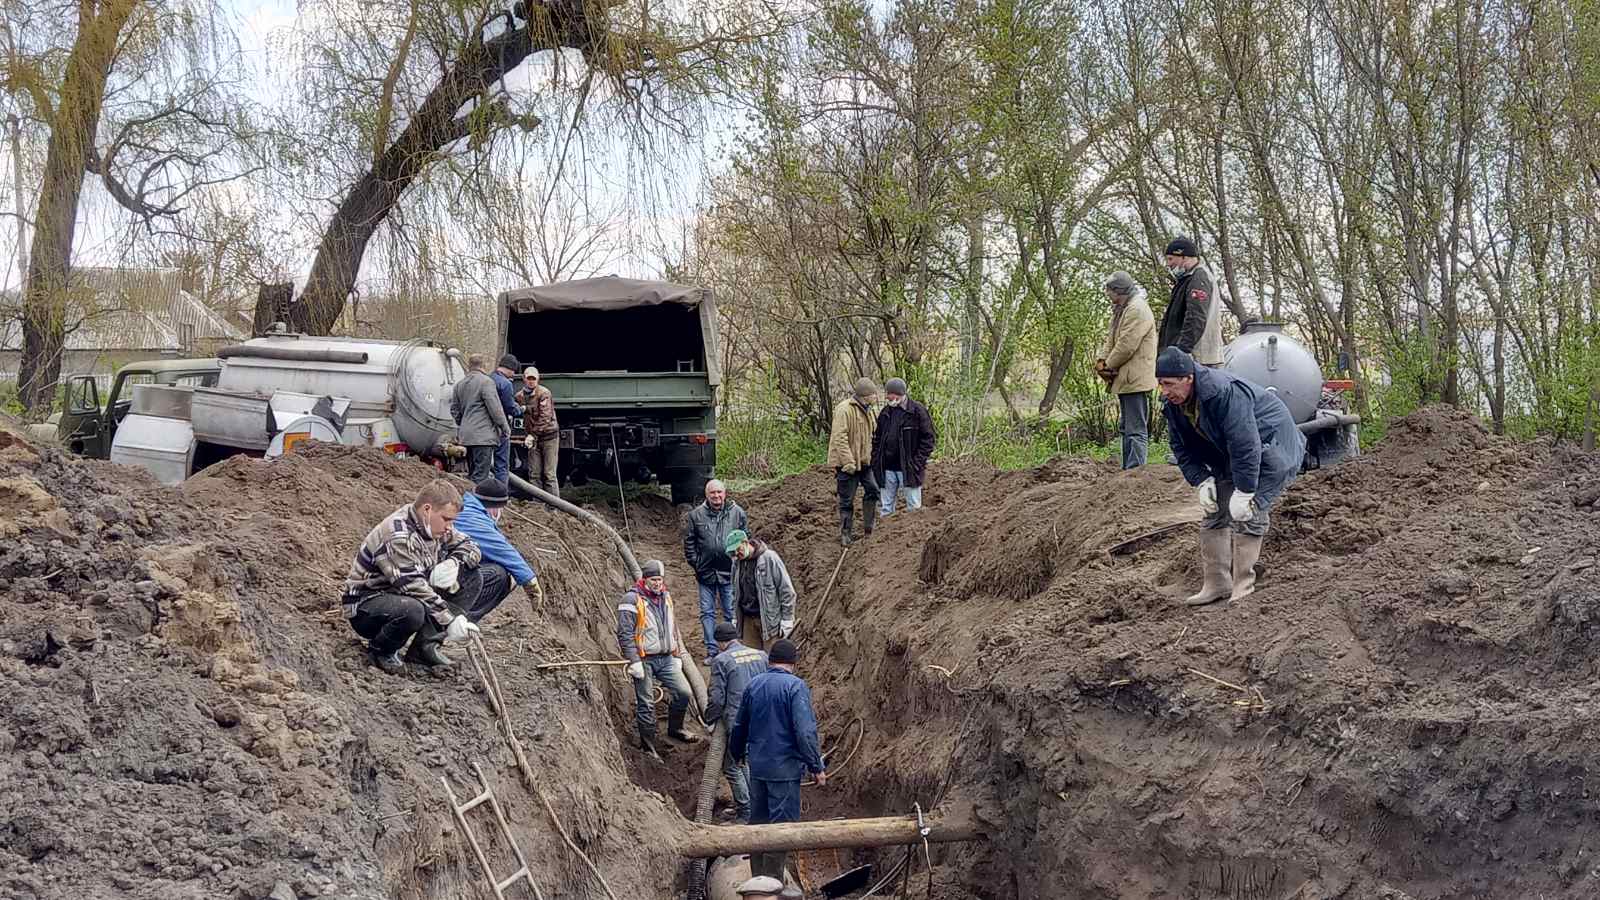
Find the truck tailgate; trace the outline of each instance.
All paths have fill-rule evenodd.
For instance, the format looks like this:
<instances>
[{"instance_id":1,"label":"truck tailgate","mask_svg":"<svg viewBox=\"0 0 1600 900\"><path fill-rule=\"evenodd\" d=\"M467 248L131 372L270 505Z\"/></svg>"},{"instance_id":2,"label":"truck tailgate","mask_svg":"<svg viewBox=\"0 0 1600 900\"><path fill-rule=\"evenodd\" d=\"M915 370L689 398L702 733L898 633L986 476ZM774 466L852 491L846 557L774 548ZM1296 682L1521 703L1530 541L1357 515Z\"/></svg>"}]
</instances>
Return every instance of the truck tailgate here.
<instances>
[{"instance_id":1,"label":"truck tailgate","mask_svg":"<svg viewBox=\"0 0 1600 900\"><path fill-rule=\"evenodd\" d=\"M550 390L558 409L636 409L674 407L705 407L713 404L714 396L706 374L702 373L607 373L545 374L541 383Z\"/></svg>"}]
</instances>

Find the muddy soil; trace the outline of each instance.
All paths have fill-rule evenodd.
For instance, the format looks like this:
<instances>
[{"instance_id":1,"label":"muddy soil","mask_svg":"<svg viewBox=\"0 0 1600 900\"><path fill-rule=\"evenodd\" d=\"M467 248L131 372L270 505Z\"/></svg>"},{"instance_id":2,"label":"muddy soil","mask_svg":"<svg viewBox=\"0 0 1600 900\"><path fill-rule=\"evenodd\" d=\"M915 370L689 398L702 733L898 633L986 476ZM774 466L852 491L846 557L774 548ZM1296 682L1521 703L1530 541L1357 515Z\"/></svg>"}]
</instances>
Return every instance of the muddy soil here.
<instances>
[{"instance_id":1,"label":"muddy soil","mask_svg":"<svg viewBox=\"0 0 1600 900\"><path fill-rule=\"evenodd\" d=\"M37 898L457 898L481 896L477 867L451 819L440 776L464 798L476 793L472 764L482 764L546 897L604 897L599 884L562 844L535 797L523 787L463 649L454 672L387 676L369 666L336 601L350 553L373 522L413 497L431 470L375 452L320 446L279 461L232 459L177 489L162 487L135 470L70 458L0 430L0 688L6 697L0 732L0 898ZM623 702L624 677L615 669L534 670L537 661L615 657L609 614L623 577L598 532L540 507L518 504L506 531L540 567L549 602L536 614L519 591L487 622L484 635L528 754L561 821L621 897L667 897L680 866L653 838L679 819L665 798L637 789L625 775L611 715ZM513 869L506 846L489 841L501 877ZM492 820L483 808L472 815L479 835L492 835Z\"/></svg>"},{"instance_id":2,"label":"muddy soil","mask_svg":"<svg viewBox=\"0 0 1600 900\"><path fill-rule=\"evenodd\" d=\"M1600 571L1594 534L1600 523L1600 458L1546 442L1518 443L1492 436L1470 415L1431 408L1399 422L1371 455L1299 479L1274 514L1261 591L1240 603L1192 610L1177 601L1198 583L1194 529L1186 525L1113 556L1108 547L1198 516L1177 468L1160 464L1129 473L1075 460L1007 474L945 463L934 465L922 514L899 514L850 549L821 621L813 620L837 558L831 475L822 468L736 498L750 510L754 529L785 556L802 594L803 660L826 731L838 734L859 716L867 726L861 753L829 788L807 793L808 816L908 812L914 804L973 804L993 831L989 844L935 849L934 896L993 898L1572 898L1600 896L1588 844L1597 806L1586 783L1597 767L1596 627L1600 627Z\"/></svg>"}]
</instances>

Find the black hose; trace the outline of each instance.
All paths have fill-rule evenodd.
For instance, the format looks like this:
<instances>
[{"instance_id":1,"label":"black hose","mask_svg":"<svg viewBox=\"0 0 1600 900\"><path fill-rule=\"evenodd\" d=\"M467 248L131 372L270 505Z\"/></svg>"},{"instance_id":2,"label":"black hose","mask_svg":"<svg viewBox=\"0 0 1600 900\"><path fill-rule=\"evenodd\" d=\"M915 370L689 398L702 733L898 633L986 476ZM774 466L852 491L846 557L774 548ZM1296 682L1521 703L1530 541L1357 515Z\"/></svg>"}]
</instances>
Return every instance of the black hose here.
<instances>
[{"instance_id":1,"label":"black hose","mask_svg":"<svg viewBox=\"0 0 1600 900\"><path fill-rule=\"evenodd\" d=\"M256 358L303 362L317 362L355 364L366 364L370 359L365 351L312 349L250 345L233 345L221 349L215 354L218 359L241 358Z\"/></svg>"}]
</instances>

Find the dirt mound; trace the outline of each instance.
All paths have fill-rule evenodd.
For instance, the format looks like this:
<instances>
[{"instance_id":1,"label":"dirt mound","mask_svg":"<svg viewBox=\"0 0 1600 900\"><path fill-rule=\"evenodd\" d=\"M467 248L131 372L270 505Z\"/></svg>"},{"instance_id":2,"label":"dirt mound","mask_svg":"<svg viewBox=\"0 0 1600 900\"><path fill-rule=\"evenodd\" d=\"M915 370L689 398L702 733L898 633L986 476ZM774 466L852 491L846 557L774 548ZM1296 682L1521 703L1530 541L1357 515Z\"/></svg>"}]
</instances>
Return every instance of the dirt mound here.
<instances>
[{"instance_id":1,"label":"dirt mound","mask_svg":"<svg viewBox=\"0 0 1600 900\"><path fill-rule=\"evenodd\" d=\"M319 446L273 462L233 458L176 489L160 486L137 470L76 460L0 430L0 687L8 698L0 730L0 895L9 898L453 898L476 896L477 868L452 821L439 776L449 776L463 798L476 792L471 765L483 763L547 897L601 897L601 889L564 848L536 800L521 786L469 664L436 678L417 671L393 678L372 670L338 609L337 595L350 554L373 521L407 501L433 473L378 452ZM540 508L519 506L505 530L541 568L549 603L535 615L519 591L486 623L485 636L528 753L566 827L623 896L663 896L679 865L649 838L677 819L663 801L628 784L609 719L625 688L615 670L534 671L537 660L608 655L609 609L621 576L593 530ZM513 868L506 847L495 846L502 876Z\"/></svg>"},{"instance_id":2,"label":"dirt mound","mask_svg":"<svg viewBox=\"0 0 1600 900\"><path fill-rule=\"evenodd\" d=\"M800 581L807 672L827 731L863 716L868 735L850 773L806 799L813 809L896 813L941 799L974 803L994 828L991 844L936 850L938 897L1593 897L1597 890L1583 839L1588 776L1600 759L1584 736L1600 722L1593 661L1600 604L1593 530L1600 521L1600 458L1546 442L1518 443L1496 437L1459 410L1426 409L1396 423L1373 453L1299 478L1275 511L1260 592L1242 603L1192 611L1177 601L1198 582L1192 492L1171 465L1128 472L1076 461L1018 474L936 463L922 515L896 515L848 552L823 621L810 623L837 559L830 474L820 469L738 498Z\"/></svg>"}]
</instances>

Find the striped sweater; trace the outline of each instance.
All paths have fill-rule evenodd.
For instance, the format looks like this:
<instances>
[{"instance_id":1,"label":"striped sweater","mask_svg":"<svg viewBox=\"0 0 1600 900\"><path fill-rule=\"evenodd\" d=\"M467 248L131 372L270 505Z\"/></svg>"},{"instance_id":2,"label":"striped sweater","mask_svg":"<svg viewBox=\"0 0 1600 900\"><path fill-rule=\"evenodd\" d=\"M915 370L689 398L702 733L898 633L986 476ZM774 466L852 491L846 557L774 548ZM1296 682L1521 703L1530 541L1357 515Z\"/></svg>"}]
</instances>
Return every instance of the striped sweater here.
<instances>
[{"instance_id":1,"label":"striped sweater","mask_svg":"<svg viewBox=\"0 0 1600 900\"><path fill-rule=\"evenodd\" d=\"M477 566L482 560L480 548L468 537L453 528L437 539L429 537L408 503L384 518L368 533L354 559L346 580L342 601L346 618L352 618L362 600L380 594L394 594L414 597L424 604L430 616L441 626L448 625L454 614L429 584L428 575L434 566L446 558L454 558L463 570Z\"/></svg>"}]
</instances>

